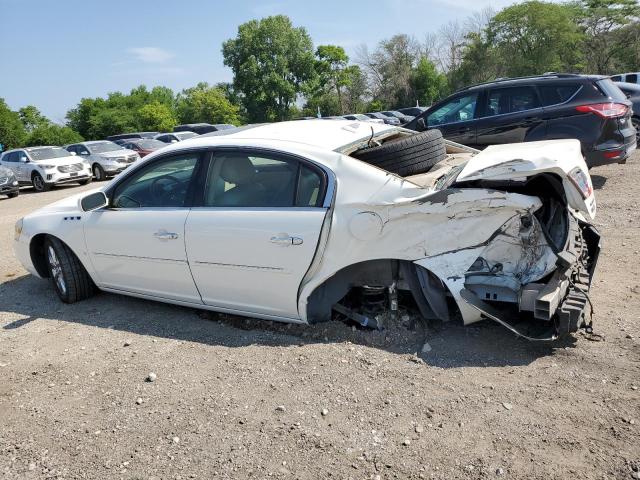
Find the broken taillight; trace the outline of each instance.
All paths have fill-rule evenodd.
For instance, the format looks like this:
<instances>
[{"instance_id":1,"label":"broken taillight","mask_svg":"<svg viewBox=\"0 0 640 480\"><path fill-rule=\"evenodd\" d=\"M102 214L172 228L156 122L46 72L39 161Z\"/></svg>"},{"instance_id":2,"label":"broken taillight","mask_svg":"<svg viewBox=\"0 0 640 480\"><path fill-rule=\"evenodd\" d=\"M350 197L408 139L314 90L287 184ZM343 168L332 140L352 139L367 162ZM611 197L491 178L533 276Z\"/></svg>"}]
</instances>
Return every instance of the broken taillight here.
<instances>
[{"instance_id":1,"label":"broken taillight","mask_svg":"<svg viewBox=\"0 0 640 480\"><path fill-rule=\"evenodd\" d=\"M576 110L583 113L594 113L603 118L612 118L624 116L628 111L628 106L624 104L610 102L608 103L601 103L577 106Z\"/></svg>"},{"instance_id":2,"label":"broken taillight","mask_svg":"<svg viewBox=\"0 0 640 480\"><path fill-rule=\"evenodd\" d=\"M577 167L569 173L569 178L574 185L580 192L584 199L588 198L592 195L593 191L592 184L589 177L580 167Z\"/></svg>"}]
</instances>

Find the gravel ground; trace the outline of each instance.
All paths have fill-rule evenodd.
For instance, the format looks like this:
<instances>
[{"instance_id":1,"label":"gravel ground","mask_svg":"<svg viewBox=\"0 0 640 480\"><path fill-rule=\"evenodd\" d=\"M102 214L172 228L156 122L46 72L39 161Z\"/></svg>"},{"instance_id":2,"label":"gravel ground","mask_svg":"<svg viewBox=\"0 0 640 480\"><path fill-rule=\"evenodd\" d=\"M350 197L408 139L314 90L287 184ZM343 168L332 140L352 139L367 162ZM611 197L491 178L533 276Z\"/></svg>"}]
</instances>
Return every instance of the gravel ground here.
<instances>
[{"instance_id":1,"label":"gravel ground","mask_svg":"<svg viewBox=\"0 0 640 480\"><path fill-rule=\"evenodd\" d=\"M640 328L638 322L640 314L640 154L626 164L592 170L599 203L597 222L605 241L593 290L595 336L576 335L553 345L527 343L488 321L466 328L449 322L437 330L409 330L400 325L383 333L353 329L338 321L312 327L290 326L212 314L104 293L73 306L60 303L48 282L28 276L14 257L11 247L14 222L29 211L84 188L65 187L41 194L24 191L18 199L0 201L0 474L2 478L183 479L233 478L366 479L411 478L640 479ZM421 352L426 338L432 350Z\"/></svg>"}]
</instances>

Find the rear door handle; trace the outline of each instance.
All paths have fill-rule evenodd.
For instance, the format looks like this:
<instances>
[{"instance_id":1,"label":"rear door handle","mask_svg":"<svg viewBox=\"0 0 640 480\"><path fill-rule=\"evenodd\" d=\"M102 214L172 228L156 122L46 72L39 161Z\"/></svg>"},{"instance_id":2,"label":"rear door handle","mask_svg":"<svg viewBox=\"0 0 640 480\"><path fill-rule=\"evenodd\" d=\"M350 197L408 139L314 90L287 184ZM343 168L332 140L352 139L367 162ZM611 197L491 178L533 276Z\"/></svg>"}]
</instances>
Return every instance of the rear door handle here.
<instances>
[{"instance_id":1,"label":"rear door handle","mask_svg":"<svg viewBox=\"0 0 640 480\"><path fill-rule=\"evenodd\" d=\"M300 237L296 237L285 235L272 236L269 242L282 246L300 245L303 243L303 239Z\"/></svg>"},{"instance_id":2,"label":"rear door handle","mask_svg":"<svg viewBox=\"0 0 640 480\"><path fill-rule=\"evenodd\" d=\"M165 230L161 230L155 233L154 232L154 237L160 240L169 240L176 239L180 236L177 233L169 232Z\"/></svg>"}]
</instances>

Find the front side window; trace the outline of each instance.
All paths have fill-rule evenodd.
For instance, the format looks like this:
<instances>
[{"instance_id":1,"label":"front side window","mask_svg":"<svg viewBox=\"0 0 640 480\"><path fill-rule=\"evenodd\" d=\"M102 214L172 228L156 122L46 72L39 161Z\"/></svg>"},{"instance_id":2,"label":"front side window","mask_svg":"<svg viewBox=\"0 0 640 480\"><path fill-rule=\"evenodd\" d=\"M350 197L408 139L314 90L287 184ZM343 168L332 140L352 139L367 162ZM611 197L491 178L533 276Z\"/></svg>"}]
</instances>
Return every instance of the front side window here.
<instances>
[{"instance_id":1,"label":"front side window","mask_svg":"<svg viewBox=\"0 0 640 480\"><path fill-rule=\"evenodd\" d=\"M191 152L156 161L149 165L143 167L116 186L113 195L113 207L118 208L167 207L182 207L186 206L188 191L200 154Z\"/></svg>"},{"instance_id":2,"label":"front side window","mask_svg":"<svg viewBox=\"0 0 640 480\"><path fill-rule=\"evenodd\" d=\"M638 74L628 74L625 79L627 83L638 83Z\"/></svg>"},{"instance_id":3,"label":"front side window","mask_svg":"<svg viewBox=\"0 0 640 480\"><path fill-rule=\"evenodd\" d=\"M446 103L427 115L427 126L435 126L443 124L454 123L472 120L475 116L478 93L470 93L470 94L458 97Z\"/></svg>"},{"instance_id":4,"label":"front side window","mask_svg":"<svg viewBox=\"0 0 640 480\"><path fill-rule=\"evenodd\" d=\"M215 154L207 176L203 204L207 207L312 207L321 206L324 194L324 177L321 172L296 160L273 155L234 151Z\"/></svg>"},{"instance_id":5,"label":"front side window","mask_svg":"<svg viewBox=\"0 0 640 480\"><path fill-rule=\"evenodd\" d=\"M500 115L504 114L515 113L537 108L538 104L535 90L531 87L523 86L525 87L517 87L492 90L489 95L486 116Z\"/></svg>"}]
</instances>

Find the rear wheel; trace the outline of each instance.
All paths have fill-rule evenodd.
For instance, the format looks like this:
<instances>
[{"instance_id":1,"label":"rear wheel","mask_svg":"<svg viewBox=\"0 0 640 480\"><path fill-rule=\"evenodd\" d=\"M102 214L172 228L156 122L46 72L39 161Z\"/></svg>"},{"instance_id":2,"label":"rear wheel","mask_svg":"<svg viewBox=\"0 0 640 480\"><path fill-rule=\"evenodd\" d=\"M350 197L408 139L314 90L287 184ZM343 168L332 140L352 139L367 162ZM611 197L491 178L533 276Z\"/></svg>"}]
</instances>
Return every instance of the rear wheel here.
<instances>
[{"instance_id":1,"label":"rear wheel","mask_svg":"<svg viewBox=\"0 0 640 480\"><path fill-rule=\"evenodd\" d=\"M32 184L35 190L39 192L44 192L50 190L51 186L51 185L46 183L43 178L38 172L34 172L32 175Z\"/></svg>"},{"instance_id":2,"label":"rear wheel","mask_svg":"<svg viewBox=\"0 0 640 480\"><path fill-rule=\"evenodd\" d=\"M102 181L106 180L106 174L104 170L101 165L97 164L93 164L93 173L96 180L97 181Z\"/></svg>"},{"instance_id":3,"label":"rear wheel","mask_svg":"<svg viewBox=\"0 0 640 480\"><path fill-rule=\"evenodd\" d=\"M52 237L48 237L44 244L45 253L47 264L51 279L57 294L62 301L66 303L73 303L90 297L94 291L94 285L86 270L80 262L76 255L62 242L56 238Z\"/></svg>"},{"instance_id":4,"label":"rear wheel","mask_svg":"<svg viewBox=\"0 0 640 480\"><path fill-rule=\"evenodd\" d=\"M391 140L380 146L370 148L351 154L356 158L401 176L407 176L427 172L435 165L446 158L446 149L443 137L439 130L429 130L396 140Z\"/></svg>"}]
</instances>

